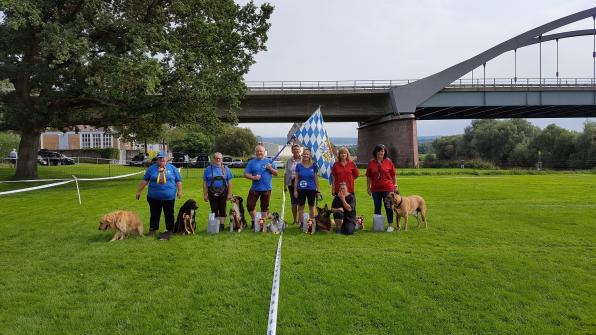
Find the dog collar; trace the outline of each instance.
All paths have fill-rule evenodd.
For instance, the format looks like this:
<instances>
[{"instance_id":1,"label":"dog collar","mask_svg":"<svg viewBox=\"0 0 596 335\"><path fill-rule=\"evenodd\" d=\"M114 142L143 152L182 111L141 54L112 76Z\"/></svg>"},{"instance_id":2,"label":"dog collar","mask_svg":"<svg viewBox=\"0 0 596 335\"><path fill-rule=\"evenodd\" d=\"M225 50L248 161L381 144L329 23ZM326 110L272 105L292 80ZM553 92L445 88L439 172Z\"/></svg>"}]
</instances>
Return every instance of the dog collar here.
<instances>
[{"instance_id":1,"label":"dog collar","mask_svg":"<svg viewBox=\"0 0 596 335\"><path fill-rule=\"evenodd\" d=\"M403 201L403 197L401 197L400 201L396 206L396 208L400 208L401 205Z\"/></svg>"}]
</instances>

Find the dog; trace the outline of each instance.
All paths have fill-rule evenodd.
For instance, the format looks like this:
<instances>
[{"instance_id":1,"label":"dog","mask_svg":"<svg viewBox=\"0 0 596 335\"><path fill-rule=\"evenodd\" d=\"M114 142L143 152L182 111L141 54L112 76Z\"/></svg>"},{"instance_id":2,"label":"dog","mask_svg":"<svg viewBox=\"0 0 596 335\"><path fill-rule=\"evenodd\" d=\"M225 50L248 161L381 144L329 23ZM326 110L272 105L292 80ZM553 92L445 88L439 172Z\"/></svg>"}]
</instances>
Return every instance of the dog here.
<instances>
[{"instance_id":1,"label":"dog","mask_svg":"<svg viewBox=\"0 0 596 335\"><path fill-rule=\"evenodd\" d=\"M231 204L232 202L232 207L229 212L230 224L234 227L233 229L239 232L241 232L243 228L247 227L247 223L244 216L245 211L244 210L243 202L243 198L234 194L230 200Z\"/></svg>"},{"instance_id":2,"label":"dog","mask_svg":"<svg viewBox=\"0 0 596 335\"><path fill-rule=\"evenodd\" d=\"M139 236L143 237L143 224L140 220L137 213L130 211L124 211L121 210L109 213L102 216L100 220L99 230L107 230L109 227L117 231L110 242L117 240L122 240L129 233L134 231L138 232Z\"/></svg>"},{"instance_id":3,"label":"dog","mask_svg":"<svg viewBox=\"0 0 596 335\"><path fill-rule=\"evenodd\" d=\"M265 218L259 218L258 222L259 232L266 232Z\"/></svg>"},{"instance_id":4,"label":"dog","mask_svg":"<svg viewBox=\"0 0 596 335\"><path fill-rule=\"evenodd\" d=\"M179 234L195 234L196 230L196 222L195 218L198 207L197 203L194 199L189 199L181 206L178 212L177 218L175 222L173 232Z\"/></svg>"},{"instance_id":5,"label":"dog","mask_svg":"<svg viewBox=\"0 0 596 335\"><path fill-rule=\"evenodd\" d=\"M313 220L310 218L309 218L306 224L307 225L305 233L306 232L308 234L312 234L314 233Z\"/></svg>"},{"instance_id":6,"label":"dog","mask_svg":"<svg viewBox=\"0 0 596 335\"><path fill-rule=\"evenodd\" d=\"M279 213L275 212L274 212L270 214L271 219L271 223L268 226L270 231L274 233L275 234L279 234L284 228L284 224L283 220L280 219Z\"/></svg>"},{"instance_id":7,"label":"dog","mask_svg":"<svg viewBox=\"0 0 596 335\"><path fill-rule=\"evenodd\" d=\"M332 221L331 217L332 211L329 209L327 203L323 208L317 207L317 214L315 218L317 229L323 231L330 232L332 228Z\"/></svg>"},{"instance_id":8,"label":"dog","mask_svg":"<svg viewBox=\"0 0 596 335\"><path fill-rule=\"evenodd\" d=\"M402 196L397 192L390 192L385 199L385 206L391 208L396 214L396 221L398 230L402 229L399 223L400 217L404 218L404 230L407 231L408 227L408 215L416 215L417 225L419 228L422 219L425 228L427 228L426 212L427 210L425 201L422 197L417 195L407 196Z\"/></svg>"},{"instance_id":9,"label":"dog","mask_svg":"<svg viewBox=\"0 0 596 335\"><path fill-rule=\"evenodd\" d=\"M364 223L365 219L364 216L356 216L356 230L366 230Z\"/></svg>"}]
</instances>

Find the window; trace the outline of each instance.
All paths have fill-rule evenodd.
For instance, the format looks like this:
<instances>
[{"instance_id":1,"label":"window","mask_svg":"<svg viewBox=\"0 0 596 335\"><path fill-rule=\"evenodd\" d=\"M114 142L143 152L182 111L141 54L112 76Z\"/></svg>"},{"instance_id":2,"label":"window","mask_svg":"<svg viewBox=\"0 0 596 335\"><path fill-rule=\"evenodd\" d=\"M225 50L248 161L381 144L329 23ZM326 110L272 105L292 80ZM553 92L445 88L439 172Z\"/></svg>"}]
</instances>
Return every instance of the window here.
<instances>
[{"instance_id":1,"label":"window","mask_svg":"<svg viewBox=\"0 0 596 335\"><path fill-rule=\"evenodd\" d=\"M81 133L81 147L84 148L91 148L91 134L89 133Z\"/></svg>"},{"instance_id":2,"label":"window","mask_svg":"<svg viewBox=\"0 0 596 335\"><path fill-rule=\"evenodd\" d=\"M111 148L112 146L112 135L110 134L104 133L103 136L103 148Z\"/></svg>"},{"instance_id":3,"label":"window","mask_svg":"<svg viewBox=\"0 0 596 335\"><path fill-rule=\"evenodd\" d=\"M95 148L101 148L101 135L103 134L93 133L92 136L93 140L92 147Z\"/></svg>"}]
</instances>

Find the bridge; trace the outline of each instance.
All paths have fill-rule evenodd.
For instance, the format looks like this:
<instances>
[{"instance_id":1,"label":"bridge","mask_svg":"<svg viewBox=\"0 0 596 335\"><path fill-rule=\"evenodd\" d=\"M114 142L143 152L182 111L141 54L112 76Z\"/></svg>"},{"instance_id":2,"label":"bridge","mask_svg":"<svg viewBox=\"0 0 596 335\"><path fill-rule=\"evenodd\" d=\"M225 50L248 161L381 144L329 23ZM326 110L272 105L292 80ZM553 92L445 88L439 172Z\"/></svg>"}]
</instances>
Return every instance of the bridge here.
<instances>
[{"instance_id":1,"label":"bridge","mask_svg":"<svg viewBox=\"0 0 596 335\"><path fill-rule=\"evenodd\" d=\"M271 122L272 115L277 122L302 122L320 105L326 122L358 122L358 152L369 152L376 143L385 143L399 166L418 166L416 120L470 119L495 118L547 118L596 117L596 7L555 20L519 35L469 59L423 79L413 80L299 81L281 81L247 82L248 91L239 114L240 122ZM540 52L540 72L538 78L490 78L462 79L464 75L479 67L485 68L487 62L506 52L514 51L515 56L518 48L539 44L554 40L558 44L559 39L593 35L593 66L591 78L559 78L558 57L556 78L542 78L542 52ZM544 35L550 31L590 17L594 20L594 29L578 30Z\"/></svg>"}]
</instances>

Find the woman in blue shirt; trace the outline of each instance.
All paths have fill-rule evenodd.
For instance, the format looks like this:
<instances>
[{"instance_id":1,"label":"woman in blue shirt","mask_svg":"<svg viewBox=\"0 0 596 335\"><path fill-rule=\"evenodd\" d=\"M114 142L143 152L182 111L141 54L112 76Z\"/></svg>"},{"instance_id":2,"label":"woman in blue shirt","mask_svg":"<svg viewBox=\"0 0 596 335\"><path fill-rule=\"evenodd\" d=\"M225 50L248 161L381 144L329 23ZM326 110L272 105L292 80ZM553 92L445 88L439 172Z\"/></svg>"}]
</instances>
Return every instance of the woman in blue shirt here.
<instances>
[{"instance_id":1,"label":"woman in blue shirt","mask_svg":"<svg viewBox=\"0 0 596 335\"><path fill-rule=\"evenodd\" d=\"M294 184L294 196L298 198L298 208L300 224L301 228L305 224L304 219L304 209L307 198L308 200L310 218L314 220L315 216L314 208L315 206L315 199L319 191L318 169L311 158L311 150L306 148L302 151L302 161L296 165Z\"/></svg>"},{"instance_id":2,"label":"woman in blue shirt","mask_svg":"<svg viewBox=\"0 0 596 335\"><path fill-rule=\"evenodd\" d=\"M231 180L233 177L231 170L227 166L223 165L223 156L220 152L216 152L213 156L214 162L205 168L203 176L203 197L204 201L209 201L211 213L215 213L220 225L220 231L223 231L226 217L226 201L232 198L232 187Z\"/></svg>"},{"instance_id":3,"label":"woman in blue shirt","mask_svg":"<svg viewBox=\"0 0 596 335\"><path fill-rule=\"evenodd\" d=\"M165 152L159 152L157 156L157 162L149 167L146 171L142 181L139 184L136 194L136 199L139 200L142 192L146 185L149 185L147 194L147 198L150 208L150 228L149 235L153 235L159 229L159 225L162 209L165 217L166 232L159 238L166 240L170 238L174 227L174 208L176 195L179 199L183 196L182 187L182 179L179 172L176 167L167 162L167 156Z\"/></svg>"}]
</instances>

